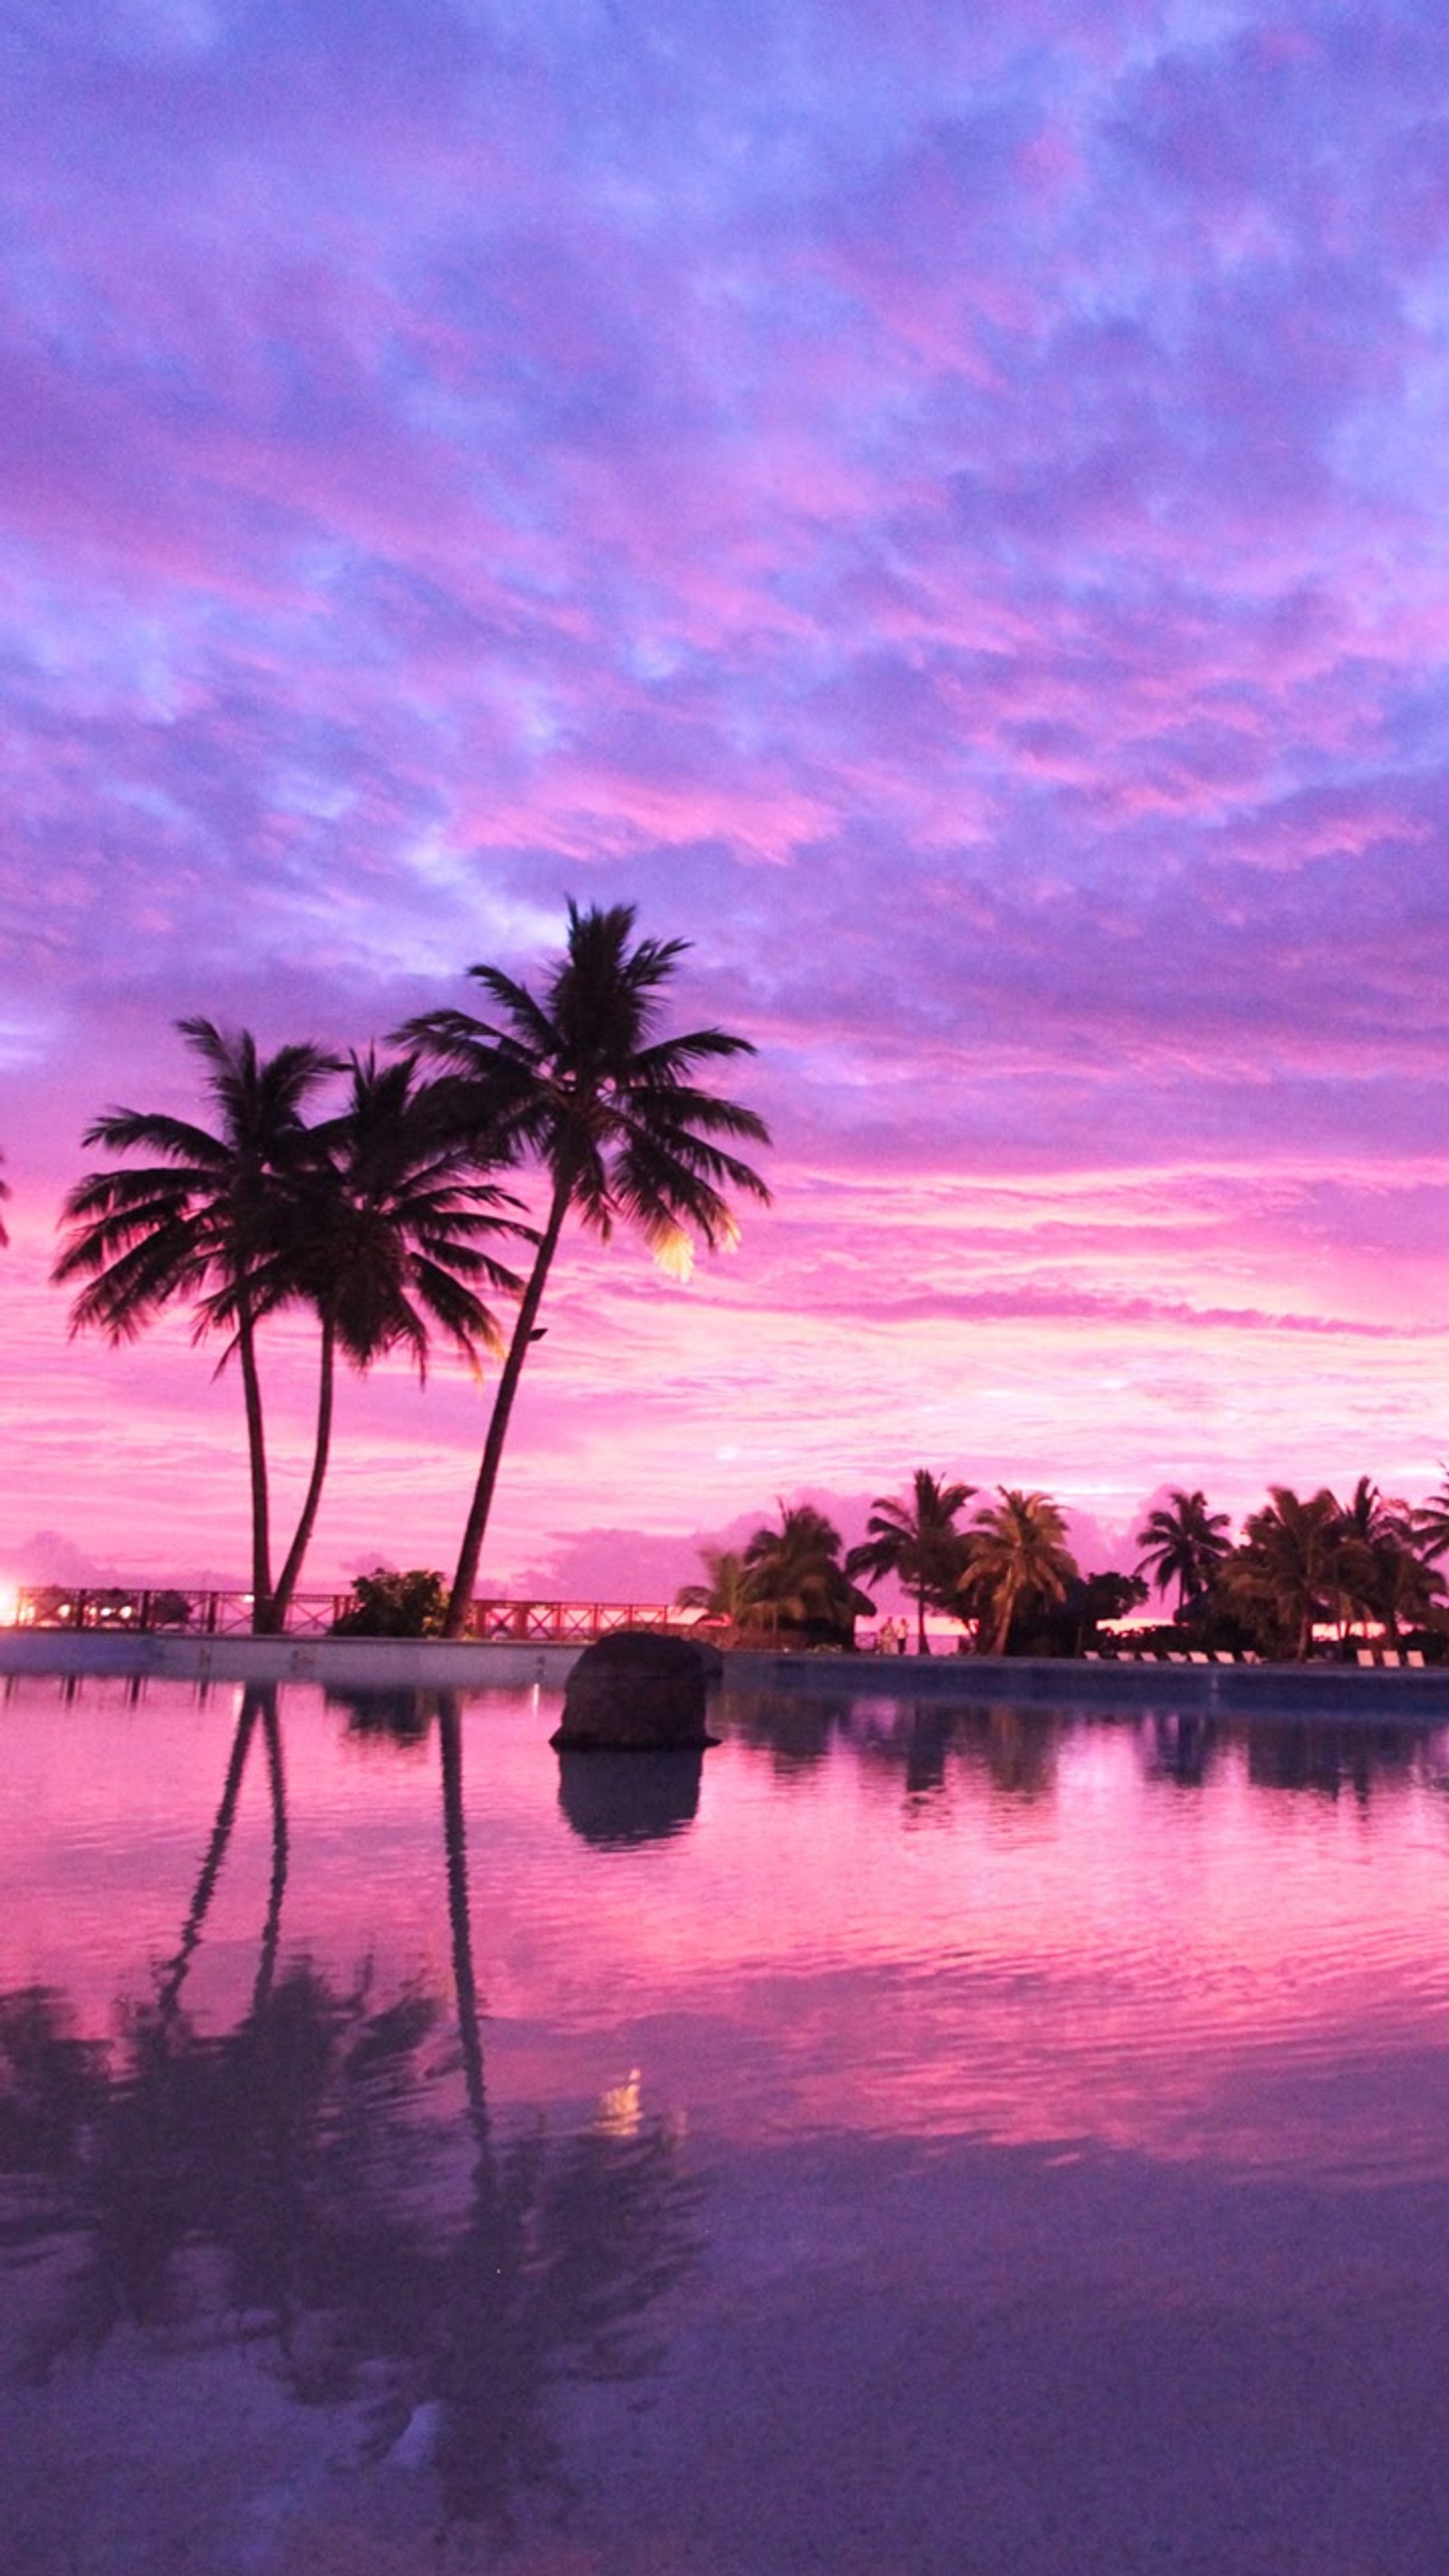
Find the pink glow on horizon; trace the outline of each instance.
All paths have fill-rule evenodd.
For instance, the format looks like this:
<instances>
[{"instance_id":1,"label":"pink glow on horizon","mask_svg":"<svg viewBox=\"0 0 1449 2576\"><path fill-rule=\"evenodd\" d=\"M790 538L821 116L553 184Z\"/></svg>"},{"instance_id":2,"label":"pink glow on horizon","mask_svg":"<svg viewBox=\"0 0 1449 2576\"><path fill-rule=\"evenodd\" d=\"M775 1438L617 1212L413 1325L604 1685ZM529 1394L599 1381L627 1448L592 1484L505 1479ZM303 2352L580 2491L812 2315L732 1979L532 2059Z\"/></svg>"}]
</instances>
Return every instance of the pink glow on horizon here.
<instances>
[{"instance_id":1,"label":"pink glow on horizon","mask_svg":"<svg viewBox=\"0 0 1449 2576\"><path fill-rule=\"evenodd\" d=\"M1428 1491L1448 1443L1449 1037L1449 517L1443 422L1448 67L1419 14L1304 0L1290 28L1103 0L947 14L791 0L672 14L629 0L610 22L411 0L361 21L334 0L209 12L159 0L97 19L64 7L27 27L0 114L0 693L5 701L0 1116L10 1202L0 1567L235 1574L246 1558L238 1402L176 1329L126 1354L74 1346L44 1274L84 1123L109 1100L191 1106L176 1016L360 1043L465 988L475 958L534 974L558 938L565 898L636 901L646 930L692 939L677 1019L736 1027L761 1047L740 1088L774 1125L776 1210L684 1291L654 1280L641 1255L570 1252L526 1387L490 1550L493 1581L659 1566L807 1486L854 1515L921 1464L1059 1491L1119 1554L1154 1490L1198 1482L1237 1516L1276 1478ZM449 1559L480 1438L477 1394L444 1362L422 1400L394 1372L348 1389L312 1577L330 1583L365 1558ZM289 1331L272 1376L282 1522L304 1472L309 1359Z\"/></svg>"}]
</instances>

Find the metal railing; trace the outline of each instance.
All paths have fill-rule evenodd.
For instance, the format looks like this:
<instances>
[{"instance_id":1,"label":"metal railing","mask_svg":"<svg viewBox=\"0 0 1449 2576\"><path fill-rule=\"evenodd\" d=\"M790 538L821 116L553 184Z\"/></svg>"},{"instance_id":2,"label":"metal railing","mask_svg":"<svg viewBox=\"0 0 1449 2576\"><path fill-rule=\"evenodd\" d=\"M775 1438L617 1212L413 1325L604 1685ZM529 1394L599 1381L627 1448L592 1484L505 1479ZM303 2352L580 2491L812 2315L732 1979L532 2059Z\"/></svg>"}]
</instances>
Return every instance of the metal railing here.
<instances>
[{"instance_id":1,"label":"metal railing","mask_svg":"<svg viewBox=\"0 0 1449 2576\"><path fill-rule=\"evenodd\" d=\"M253 1595L243 1592L193 1590L183 1587L73 1587L50 1585L19 1588L14 1621L18 1628L207 1636L251 1634L253 1627ZM532 1643L586 1643L623 1628L684 1632L699 1625L699 1613L656 1602L625 1603L495 1599L474 1602L467 1633L472 1639ZM287 1635L316 1637L330 1633L340 1618L356 1606L353 1592L299 1593L291 1603L285 1625Z\"/></svg>"}]
</instances>

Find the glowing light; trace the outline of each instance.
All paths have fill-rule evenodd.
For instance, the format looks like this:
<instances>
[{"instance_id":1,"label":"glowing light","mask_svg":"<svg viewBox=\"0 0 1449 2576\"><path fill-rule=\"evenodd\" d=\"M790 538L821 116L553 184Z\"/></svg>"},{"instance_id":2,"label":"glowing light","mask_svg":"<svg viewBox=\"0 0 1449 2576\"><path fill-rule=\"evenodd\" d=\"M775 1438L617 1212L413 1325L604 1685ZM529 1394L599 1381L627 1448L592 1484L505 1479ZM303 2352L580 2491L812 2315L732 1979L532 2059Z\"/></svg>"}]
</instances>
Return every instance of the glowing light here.
<instances>
[{"instance_id":1,"label":"glowing light","mask_svg":"<svg viewBox=\"0 0 1449 2576\"><path fill-rule=\"evenodd\" d=\"M634 2067L624 2082L602 2093L593 2126L598 2133L620 2138L632 2138L638 2134L642 2118L640 2101L641 2069Z\"/></svg>"}]
</instances>

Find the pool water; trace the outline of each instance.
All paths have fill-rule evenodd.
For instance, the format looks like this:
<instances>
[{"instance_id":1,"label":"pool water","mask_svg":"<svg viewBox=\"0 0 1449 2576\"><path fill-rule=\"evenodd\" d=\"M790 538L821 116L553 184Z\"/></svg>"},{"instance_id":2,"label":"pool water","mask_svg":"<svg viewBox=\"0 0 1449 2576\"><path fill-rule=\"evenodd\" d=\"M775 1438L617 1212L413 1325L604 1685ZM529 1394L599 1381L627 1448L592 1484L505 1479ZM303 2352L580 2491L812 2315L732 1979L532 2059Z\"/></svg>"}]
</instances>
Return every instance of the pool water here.
<instances>
[{"instance_id":1,"label":"pool water","mask_svg":"<svg viewBox=\"0 0 1449 2576\"><path fill-rule=\"evenodd\" d=\"M512 2568L521 2576L1146 2576L1445 2576L1449 2552L1449 1737L1422 1727L915 1703L870 1689L724 1696L707 1756L557 1758L549 1694L274 1691L15 1680L0 1710L0 2567L39 2576Z\"/></svg>"}]
</instances>

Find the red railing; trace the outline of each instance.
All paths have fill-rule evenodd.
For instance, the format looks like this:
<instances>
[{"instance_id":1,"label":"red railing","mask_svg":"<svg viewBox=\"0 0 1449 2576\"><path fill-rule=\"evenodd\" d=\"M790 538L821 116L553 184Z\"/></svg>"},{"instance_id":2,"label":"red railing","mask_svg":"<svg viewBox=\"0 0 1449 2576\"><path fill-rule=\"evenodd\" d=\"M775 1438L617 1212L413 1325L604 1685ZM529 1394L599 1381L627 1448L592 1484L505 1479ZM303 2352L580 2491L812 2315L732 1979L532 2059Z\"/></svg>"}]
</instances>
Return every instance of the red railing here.
<instances>
[{"instance_id":1,"label":"red railing","mask_svg":"<svg viewBox=\"0 0 1449 2576\"><path fill-rule=\"evenodd\" d=\"M244 1635L252 1632L252 1597L249 1593L191 1590L184 1587L72 1587L54 1585L23 1587L18 1591L14 1625L25 1628L189 1635ZM468 1633L472 1639L529 1643L587 1643L621 1628L685 1631L699 1625L699 1614L667 1604L488 1599L474 1602ZM351 1592L297 1594L285 1622L288 1635L324 1636L355 1603Z\"/></svg>"}]
</instances>

